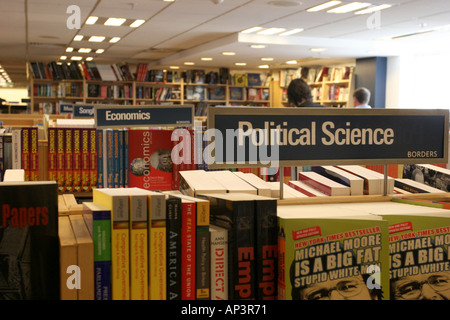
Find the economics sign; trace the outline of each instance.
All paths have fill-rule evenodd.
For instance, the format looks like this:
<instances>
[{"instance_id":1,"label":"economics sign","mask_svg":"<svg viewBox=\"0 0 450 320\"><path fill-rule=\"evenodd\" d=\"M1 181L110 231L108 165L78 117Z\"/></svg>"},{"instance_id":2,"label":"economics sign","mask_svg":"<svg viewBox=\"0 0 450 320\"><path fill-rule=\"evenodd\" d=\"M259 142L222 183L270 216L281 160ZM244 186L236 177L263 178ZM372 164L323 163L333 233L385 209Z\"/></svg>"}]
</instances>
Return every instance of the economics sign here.
<instances>
[{"instance_id":1,"label":"economics sign","mask_svg":"<svg viewBox=\"0 0 450 320\"><path fill-rule=\"evenodd\" d=\"M308 108L209 107L208 112L208 125L210 158L208 162L211 168L228 168L239 167L316 165L360 164L447 163L448 135L448 110L352 109Z\"/></svg>"},{"instance_id":2,"label":"economics sign","mask_svg":"<svg viewBox=\"0 0 450 320\"><path fill-rule=\"evenodd\" d=\"M168 126L193 126L193 105L161 106L148 105L138 106L127 106L95 105L95 122L97 128L126 127Z\"/></svg>"}]
</instances>

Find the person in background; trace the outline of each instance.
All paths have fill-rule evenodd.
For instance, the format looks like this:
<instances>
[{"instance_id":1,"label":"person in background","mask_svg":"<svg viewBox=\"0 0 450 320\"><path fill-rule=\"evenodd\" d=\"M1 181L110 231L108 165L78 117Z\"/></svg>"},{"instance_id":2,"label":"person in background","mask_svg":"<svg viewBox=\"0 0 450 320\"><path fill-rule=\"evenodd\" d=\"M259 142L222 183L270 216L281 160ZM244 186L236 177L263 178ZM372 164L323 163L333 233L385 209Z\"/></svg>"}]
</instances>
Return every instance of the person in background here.
<instances>
[{"instance_id":1,"label":"person in background","mask_svg":"<svg viewBox=\"0 0 450 320\"><path fill-rule=\"evenodd\" d=\"M288 87L287 92L288 102L291 107L326 107L312 101L312 97L311 90L308 84L301 78L298 78L291 81Z\"/></svg>"},{"instance_id":2,"label":"person in background","mask_svg":"<svg viewBox=\"0 0 450 320\"><path fill-rule=\"evenodd\" d=\"M371 95L370 91L366 88L362 87L357 89L356 89L353 94L354 107L357 108L368 108L366 109L373 108L368 104L371 96Z\"/></svg>"}]
</instances>

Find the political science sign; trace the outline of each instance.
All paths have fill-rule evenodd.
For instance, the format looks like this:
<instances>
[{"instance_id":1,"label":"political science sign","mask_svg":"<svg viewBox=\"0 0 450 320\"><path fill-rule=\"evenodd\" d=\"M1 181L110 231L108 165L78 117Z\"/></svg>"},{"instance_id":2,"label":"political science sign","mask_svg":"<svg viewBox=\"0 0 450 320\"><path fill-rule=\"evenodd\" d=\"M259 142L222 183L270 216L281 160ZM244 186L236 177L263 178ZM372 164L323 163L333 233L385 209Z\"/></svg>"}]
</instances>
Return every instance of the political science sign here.
<instances>
[{"instance_id":1,"label":"political science sign","mask_svg":"<svg viewBox=\"0 0 450 320\"><path fill-rule=\"evenodd\" d=\"M208 107L208 141L213 143L207 147L210 155L208 162L210 168L220 168L278 166L369 164L448 163L448 110L396 109L343 109L321 108L273 108L251 107Z\"/></svg>"},{"instance_id":2,"label":"political science sign","mask_svg":"<svg viewBox=\"0 0 450 320\"><path fill-rule=\"evenodd\" d=\"M193 105L144 105L140 106L106 105L96 105L94 114L95 122L97 128L126 127L170 126L192 126L194 121L194 116Z\"/></svg>"}]
</instances>

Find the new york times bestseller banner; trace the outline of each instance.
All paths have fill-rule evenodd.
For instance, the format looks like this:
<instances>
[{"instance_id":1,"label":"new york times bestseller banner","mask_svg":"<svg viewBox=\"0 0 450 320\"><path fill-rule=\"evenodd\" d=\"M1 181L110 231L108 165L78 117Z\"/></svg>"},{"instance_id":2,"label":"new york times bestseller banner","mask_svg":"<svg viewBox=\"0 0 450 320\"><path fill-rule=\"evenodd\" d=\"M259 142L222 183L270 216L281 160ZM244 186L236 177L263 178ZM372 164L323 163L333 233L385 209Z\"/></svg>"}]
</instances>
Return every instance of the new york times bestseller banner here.
<instances>
[{"instance_id":1,"label":"new york times bestseller banner","mask_svg":"<svg viewBox=\"0 0 450 320\"><path fill-rule=\"evenodd\" d=\"M208 107L208 147L210 168L230 168L246 166L251 167L354 164L396 164L419 163L448 163L448 110L396 109L366 109L278 108L244 107Z\"/></svg>"}]
</instances>

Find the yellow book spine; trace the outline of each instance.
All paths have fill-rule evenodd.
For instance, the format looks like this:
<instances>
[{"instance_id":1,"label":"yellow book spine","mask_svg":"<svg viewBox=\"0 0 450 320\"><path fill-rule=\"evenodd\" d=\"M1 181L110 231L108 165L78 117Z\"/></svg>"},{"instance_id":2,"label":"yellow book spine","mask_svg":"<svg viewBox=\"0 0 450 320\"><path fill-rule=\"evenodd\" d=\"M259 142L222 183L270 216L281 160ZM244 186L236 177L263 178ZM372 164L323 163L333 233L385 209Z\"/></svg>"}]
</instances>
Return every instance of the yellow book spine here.
<instances>
[{"instance_id":1,"label":"yellow book spine","mask_svg":"<svg viewBox=\"0 0 450 320\"><path fill-rule=\"evenodd\" d=\"M149 290L150 300L166 300L166 226L164 221L154 221L150 229L150 254L149 258L150 262L150 286Z\"/></svg>"},{"instance_id":2,"label":"yellow book spine","mask_svg":"<svg viewBox=\"0 0 450 320\"><path fill-rule=\"evenodd\" d=\"M111 249L112 283L112 300L129 300L130 296L129 264L129 234L128 223L124 222L112 222L112 227L111 240L112 244Z\"/></svg>"}]
</instances>

